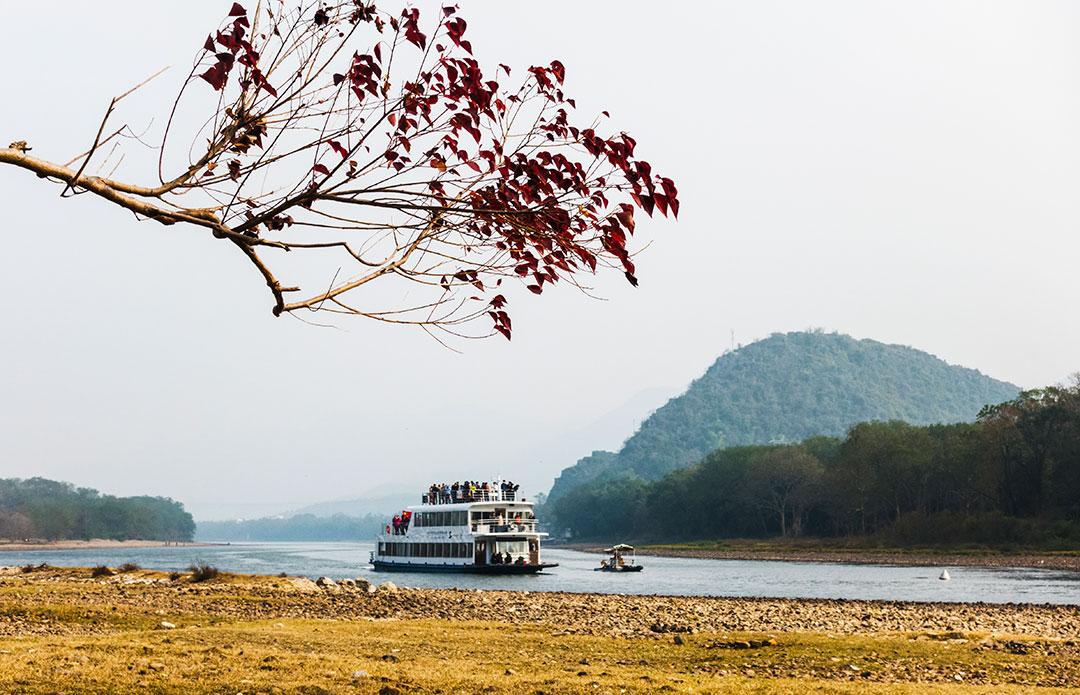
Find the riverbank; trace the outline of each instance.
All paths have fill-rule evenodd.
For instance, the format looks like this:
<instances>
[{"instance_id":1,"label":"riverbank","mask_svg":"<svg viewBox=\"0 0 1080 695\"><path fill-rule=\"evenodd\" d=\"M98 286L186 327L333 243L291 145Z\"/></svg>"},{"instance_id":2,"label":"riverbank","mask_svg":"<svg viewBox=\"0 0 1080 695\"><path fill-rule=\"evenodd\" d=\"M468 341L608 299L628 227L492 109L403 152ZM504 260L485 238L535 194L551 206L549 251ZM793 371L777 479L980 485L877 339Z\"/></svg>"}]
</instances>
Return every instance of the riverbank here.
<instances>
[{"instance_id":1,"label":"riverbank","mask_svg":"<svg viewBox=\"0 0 1080 695\"><path fill-rule=\"evenodd\" d=\"M359 692L639 692L652 691L799 692L816 688L834 692L1028 692L1027 687L1056 688L1080 687L1080 606L937 604L853 601L740 599L487 591L403 589L316 583L304 578L228 575L196 584L190 576L140 570L93 578L89 569L9 569L0 571L0 692L130 691Z\"/></svg>"},{"instance_id":2,"label":"riverbank","mask_svg":"<svg viewBox=\"0 0 1080 695\"><path fill-rule=\"evenodd\" d=\"M799 541L785 540L737 540L705 541L670 544L645 544L637 547L637 554L644 556L677 557L711 559L780 561L939 567L1034 568L1080 572L1080 551L1022 551L976 548L897 548L830 545L816 540ZM560 547L595 553L602 552L602 546L590 544L573 544Z\"/></svg>"},{"instance_id":3,"label":"riverbank","mask_svg":"<svg viewBox=\"0 0 1080 695\"><path fill-rule=\"evenodd\" d=\"M0 541L0 552L9 551L60 550L77 550L81 549L92 550L158 547L203 547L210 544L199 542L135 540L127 540L121 541L106 539L91 539L89 540L28 541Z\"/></svg>"}]
</instances>

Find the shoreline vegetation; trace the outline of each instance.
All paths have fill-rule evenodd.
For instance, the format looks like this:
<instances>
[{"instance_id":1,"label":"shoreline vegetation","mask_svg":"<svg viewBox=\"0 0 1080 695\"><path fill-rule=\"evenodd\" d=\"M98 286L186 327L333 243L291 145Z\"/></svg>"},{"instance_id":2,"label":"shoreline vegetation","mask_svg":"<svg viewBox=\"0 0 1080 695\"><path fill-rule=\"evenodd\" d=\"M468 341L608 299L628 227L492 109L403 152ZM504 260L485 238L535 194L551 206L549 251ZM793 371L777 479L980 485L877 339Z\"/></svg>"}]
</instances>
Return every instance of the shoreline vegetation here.
<instances>
[{"instance_id":1,"label":"shoreline vegetation","mask_svg":"<svg viewBox=\"0 0 1080 695\"><path fill-rule=\"evenodd\" d=\"M194 520L181 503L170 498L144 495L127 497L118 497L68 483L37 477L26 479L12 478L0 479L0 540L20 541L24 539L62 541L86 539L192 541L196 526Z\"/></svg>"},{"instance_id":2,"label":"shoreline vegetation","mask_svg":"<svg viewBox=\"0 0 1080 695\"><path fill-rule=\"evenodd\" d=\"M954 546L932 547L893 547L823 542L815 539L779 539L771 540L749 539L724 540L675 543L647 543L636 546L638 556L733 560L830 563L942 567L1029 568L1080 572L1080 550L1036 550L1021 548L995 548ZM603 546L586 542L551 546L593 553L603 553Z\"/></svg>"},{"instance_id":3,"label":"shoreline vegetation","mask_svg":"<svg viewBox=\"0 0 1080 695\"><path fill-rule=\"evenodd\" d=\"M40 540L16 541L0 539L0 552L10 551L65 550L131 549L136 548L163 547L203 547L220 544L214 543L186 541L94 539L84 540Z\"/></svg>"},{"instance_id":4,"label":"shoreline vegetation","mask_svg":"<svg viewBox=\"0 0 1080 695\"><path fill-rule=\"evenodd\" d=\"M323 693L572 692L678 692L789 693L816 690L839 693L946 693L1059 692L1080 686L1080 606L942 604L866 601L707 598L399 588L387 583L313 581L306 578L220 574L203 582L191 575L139 570L95 577L89 568L0 569L0 690L26 692L83 691Z\"/></svg>"}]
</instances>

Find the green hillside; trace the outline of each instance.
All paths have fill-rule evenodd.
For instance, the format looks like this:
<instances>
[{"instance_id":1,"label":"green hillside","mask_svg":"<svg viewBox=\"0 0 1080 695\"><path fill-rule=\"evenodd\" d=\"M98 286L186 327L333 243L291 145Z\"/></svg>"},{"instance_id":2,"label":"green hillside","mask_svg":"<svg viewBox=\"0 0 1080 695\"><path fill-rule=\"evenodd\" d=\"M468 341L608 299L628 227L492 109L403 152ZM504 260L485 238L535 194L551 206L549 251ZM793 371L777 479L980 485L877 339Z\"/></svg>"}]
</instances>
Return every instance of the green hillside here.
<instances>
[{"instance_id":1,"label":"green hillside","mask_svg":"<svg viewBox=\"0 0 1080 695\"><path fill-rule=\"evenodd\" d=\"M51 540L90 539L191 541L195 528L194 520L181 504L169 498L147 496L119 497L104 495L93 489L76 487L69 483L36 477L28 479L0 479L0 540L46 539Z\"/></svg>"},{"instance_id":2,"label":"green hillside","mask_svg":"<svg viewBox=\"0 0 1080 695\"><path fill-rule=\"evenodd\" d=\"M841 436L856 422L900 420L916 425L972 421L983 406L1016 398L1020 387L985 376L974 370L948 364L934 356L912 348L818 332L797 332L772 336L721 356L684 394L673 399L648 418L617 454L597 451L561 473L548 498L554 500L579 484L599 478L630 475L654 481L671 471L693 465L714 449L741 445L795 442L817 435Z\"/></svg>"}]
</instances>

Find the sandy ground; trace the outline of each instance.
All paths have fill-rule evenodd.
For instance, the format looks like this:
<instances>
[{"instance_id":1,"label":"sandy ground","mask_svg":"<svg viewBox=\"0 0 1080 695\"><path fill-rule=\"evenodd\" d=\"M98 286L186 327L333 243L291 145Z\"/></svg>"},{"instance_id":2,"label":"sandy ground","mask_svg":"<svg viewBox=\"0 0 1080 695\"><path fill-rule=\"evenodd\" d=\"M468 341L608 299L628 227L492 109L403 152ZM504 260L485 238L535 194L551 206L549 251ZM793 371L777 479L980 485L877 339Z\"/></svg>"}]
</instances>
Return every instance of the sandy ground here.
<instances>
[{"instance_id":1,"label":"sandy ground","mask_svg":"<svg viewBox=\"0 0 1080 695\"><path fill-rule=\"evenodd\" d=\"M92 540L35 541L28 542L0 541L0 551L64 550L75 549L94 549L158 547L171 546L198 547L208 545L204 543L188 542L173 542L134 540L120 541L105 539L90 539Z\"/></svg>"}]
</instances>

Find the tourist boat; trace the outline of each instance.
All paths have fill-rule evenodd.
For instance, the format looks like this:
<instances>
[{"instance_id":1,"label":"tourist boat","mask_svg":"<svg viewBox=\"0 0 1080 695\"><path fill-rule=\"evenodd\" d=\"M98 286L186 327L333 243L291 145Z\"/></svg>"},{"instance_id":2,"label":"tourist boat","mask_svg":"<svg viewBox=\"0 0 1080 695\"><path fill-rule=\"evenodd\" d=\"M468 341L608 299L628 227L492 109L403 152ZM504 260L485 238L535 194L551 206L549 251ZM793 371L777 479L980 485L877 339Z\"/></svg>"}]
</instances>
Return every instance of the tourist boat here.
<instances>
[{"instance_id":1,"label":"tourist boat","mask_svg":"<svg viewBox=\"0 0 1080 695\"><path fill-rule=\"evenodd\" d=\"M533 574L558 564L541 562L539 541L548 534L538 531L533 503L520 494L516 485L497 480L473 485L434 486L422 496L421 504L404 509L377 539L376 550L372 551L370 561L376 571L454 572L488 574Z\"/></svg>"},{"instance_id":2,"label":"tourist boat","mask_svg":"<svg viewBox=\"0 0 1080 695\"><path fill-rule=\"evenodd\" d=\"M608 559L602 560L600 567L594 568L594 571L615 572L639 572L643 570L643 566L636 564L635 550L633 546L626 544L618 544L610 548L606 548L604 552L612 556ZM627 552L630 558L628 563L626 559Z\"/></svg>"}]
</instances>

